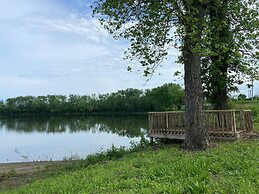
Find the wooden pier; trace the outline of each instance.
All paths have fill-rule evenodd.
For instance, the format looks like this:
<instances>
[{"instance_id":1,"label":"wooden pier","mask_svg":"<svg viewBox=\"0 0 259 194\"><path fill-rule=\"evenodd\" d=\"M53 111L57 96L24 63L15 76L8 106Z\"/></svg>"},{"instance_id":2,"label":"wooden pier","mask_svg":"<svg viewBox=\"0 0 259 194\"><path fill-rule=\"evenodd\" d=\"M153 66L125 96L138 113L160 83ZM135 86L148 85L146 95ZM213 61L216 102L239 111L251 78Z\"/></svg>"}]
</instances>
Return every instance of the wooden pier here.
<instances>
[{"instance_id":1,"label":"wooden pier","mask_svg":"<svg viewBox=\"0 0 259 194\"><path fill-rule=\"evenodd\" d=\"M209 110L204 112L205 122L205 126L208 131L210 139L221 139L232 140L237 139L246 133L253 131L253 123L252 114L250 110L243 110L239 111L233 110ZM181 139L185 139L184 112L185 111L174 111L170 112L149 112L149 131L148 135L151 139L156 138Z\"/></svg>"}]
</instances>

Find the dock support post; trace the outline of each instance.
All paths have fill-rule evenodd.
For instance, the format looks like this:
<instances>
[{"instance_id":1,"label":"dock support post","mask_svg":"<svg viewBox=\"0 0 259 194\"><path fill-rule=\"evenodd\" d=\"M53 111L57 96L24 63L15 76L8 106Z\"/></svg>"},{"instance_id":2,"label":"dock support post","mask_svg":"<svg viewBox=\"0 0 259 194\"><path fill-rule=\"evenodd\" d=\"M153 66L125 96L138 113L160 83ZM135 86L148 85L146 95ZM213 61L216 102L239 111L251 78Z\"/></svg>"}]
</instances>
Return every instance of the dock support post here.
<instances>
[{"instance_id":1,"label":"dock support post","mask_svg":"<svg viewBox=\"0 0 259 194\"><path fill-rule=\"evenodd\" d=\"M150 136L150 143L152 147L153 145L154 141L152 136L151 138Z\"/></svg>"}]
</instances>

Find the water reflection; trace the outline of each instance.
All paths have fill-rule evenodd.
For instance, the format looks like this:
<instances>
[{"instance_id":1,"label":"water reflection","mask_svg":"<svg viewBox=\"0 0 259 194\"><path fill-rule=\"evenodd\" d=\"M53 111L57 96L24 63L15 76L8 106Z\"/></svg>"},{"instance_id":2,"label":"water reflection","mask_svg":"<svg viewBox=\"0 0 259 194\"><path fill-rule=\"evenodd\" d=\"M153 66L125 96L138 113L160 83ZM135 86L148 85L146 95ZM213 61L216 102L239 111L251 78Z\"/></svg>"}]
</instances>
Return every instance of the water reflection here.
<instances>
[{"instance_id":1,"label":"water reflection","mask_svg":"<svg viewBox=\"0 0 259 194\"><path fill-rule=\"evenodd\" d=\"M42 160L60 160L75 154L81 157L97 152L100 148L107 149L113 145L117 146L130 146L130 141L139 141L141 136L146 134L148 122L147 116L66 116L61 117L37 117L31 118L27 117L21 118L0 118L0 163L5 162L16 162Z\"/></svg>"},{"instance_id":2,"label":"water reflection","mask_svg":"<svg viewBox=\"0 0 259 194\"><path fill-rule=\"evenodd\" d=\"M14 118L0 118L0 129L3 128L7 129L9 131L14 131L18 133L29 133L36 132L53 133L57 133L70 132L71 133L83 131L91 131L92 133L101 132L111 133L116 134L120 136L132 137L139 137L145 133L146 133L148 123L147 122L147 116L72 116L65 116L63 117L36 117L32 118L28 117Z\"/></svg>"}]
</instances>

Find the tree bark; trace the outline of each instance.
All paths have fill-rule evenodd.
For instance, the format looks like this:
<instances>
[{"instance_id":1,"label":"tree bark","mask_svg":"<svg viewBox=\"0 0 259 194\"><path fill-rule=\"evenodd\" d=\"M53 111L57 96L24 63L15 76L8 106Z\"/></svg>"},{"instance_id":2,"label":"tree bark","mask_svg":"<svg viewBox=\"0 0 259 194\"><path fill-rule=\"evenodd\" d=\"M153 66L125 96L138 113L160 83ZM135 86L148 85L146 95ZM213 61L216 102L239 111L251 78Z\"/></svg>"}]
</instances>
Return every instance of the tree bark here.
<instances>
[{"instance_id":1,"label":"tree bark","mask_svg":"<svg viewBox=\"0 0 259 194\"><path fill-rule=\"evenodd\" d=\"M213 104L214 104L214 109L217 110L224 110L228 109L228 105L227 101L228 97L227 93L227 89L225 86L224 88L220 88L222 89L215 92L214 93L212 96L214 96L212 97L216 99L215 100Z\"/></svg>"},{"instance_id":2,"label":"tree bark","mask_svg":"<svg viewBox=\"0 0 259 194\"><path fill-rule=\"evenodd\" d=\"M211 57L212 65L216 67L216 72L211 73L210 82L213 86L211 93L211 98L210 100L213 105L213 108L216 110L225 110L228 108L227 99L228 101L227 88L227 75L228 65L226 61L228 58L229 57L224 57L220 59L220 57L216 56L215 57Z\"/></svg>"},{"instance_id":3,"label":"tree bark","mask_svg":"<svg viewBox=\"0 0 259 194\"><path fill-rule=\"evenodd\" d=\"M211 44L211 48L218 56L211 56L211 61L212 65L216 72L211 72L210 82L213 86L211 93L211 101L215 109L220 110L225 110L228 108L227 101L228 98L227 93L228 75L229 62L231 58L232 52L231 48L228 49L230 50L224 51L215 46L218 44L227 44L230 48L233 38L229 30L230 26L227 16L228 2L230 0L224 0L221 2L215 1L211 1L210 14L210 18L211 22L214 26L213 36L213 40Z\"/></svg>"},{"instance_id":4,"label":"tree bark","mask_svg":"<svg viewBox=\"0 0 259 194\"><path fill-rule=\"evenodd\" d=\"M206 149L209 143L208 138L207 130L205 129L203 107L203 96L201 76L201 56L199 52L193 50L201 43L202 29L202 22L204 15L204 9L202 4L198 1L194 1L193 4L194 7L197 11L193 14L194 20L186 26L186 34L184 38L183 51L182 49L183 54L185 74L184 76L185 88L185 148L189 150L202 149ZM195 38L190 37L194 30L196 30Z\"/></svg>"}]
</instances>

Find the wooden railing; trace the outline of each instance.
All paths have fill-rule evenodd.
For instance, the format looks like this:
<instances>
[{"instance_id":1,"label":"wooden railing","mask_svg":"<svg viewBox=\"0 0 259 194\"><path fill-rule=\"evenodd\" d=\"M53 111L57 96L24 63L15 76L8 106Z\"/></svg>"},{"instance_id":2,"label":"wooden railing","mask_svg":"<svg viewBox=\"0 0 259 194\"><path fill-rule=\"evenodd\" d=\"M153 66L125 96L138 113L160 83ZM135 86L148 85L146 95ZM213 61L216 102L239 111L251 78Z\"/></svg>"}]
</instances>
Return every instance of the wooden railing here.
<instances>
[{"instance_id":1,"label":"wooden railing","mask_svg":"<svg viewBox=\"0 0 259 194\"><path fill-rule=\"evenodd\" d=\"M241 131L244 130L247 132L252 132L253 130L253 119L252 112L249 110L242 110L240 111L235 111L236 113L236 127L237 131Z\"/></svg>"},{"instance_id":2,"label":"wooden railing","mask_svg":"<svg viewBox=\"0 0 259 194\"><path fill-rule=\"evenodd\" d=\"M204 118L205 122L205 126L208 132L211 137L237 137L239 133L244 132L248 132L253 131L252 113L248 110L237 111L233 110L211 110L205 111ZM149 137L166 138L170 138L183 139L185 138L184 111L174 111L170 112L149 112Z\"/></svg>"}]
</instances>

